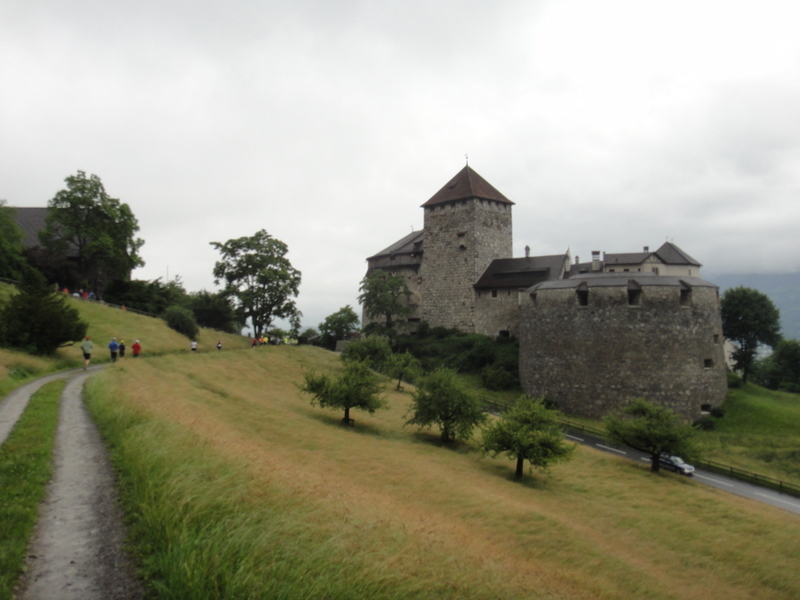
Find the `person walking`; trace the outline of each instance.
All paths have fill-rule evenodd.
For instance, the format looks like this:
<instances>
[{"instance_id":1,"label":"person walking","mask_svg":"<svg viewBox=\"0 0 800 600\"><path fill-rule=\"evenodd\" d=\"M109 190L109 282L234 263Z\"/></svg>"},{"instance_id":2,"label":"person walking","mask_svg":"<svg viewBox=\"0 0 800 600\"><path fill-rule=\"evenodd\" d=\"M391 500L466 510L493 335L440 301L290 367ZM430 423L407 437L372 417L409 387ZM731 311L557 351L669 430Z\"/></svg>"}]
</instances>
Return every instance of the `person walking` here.
<instances>
[{"instance_id":1,"label":"person walking","mask_svg":"<svg viewBox=\"0 0 800 600\"><path fill-rule=\"evenodd\" d=\"M113 338L111 342L109 343L108 347L110 351L111 361L116 363L117 358L117 354L119 349L119 345L116 339L117 338Z\"/></svg>"},{"instance_id":2,"label":"person walking","mask_svg":"<svg viewBox=\"0 0 800 600\"><path fill-rule=\"evenodd\" d=\"M86 336L85 340L83 342L80 347L83 354L84 360L84 365L83 370L86 371L89 365L93 348L93 344L90 337Z\"/></svg>"},{"instance_id":3,"label":"person walking","mask_svg":"<svg viewBox=\"0 0 800 600\"><path fill-rule=\"evenodd\" d=\"M141 347L140 342L139 340L135 340L135 342L132 346L133 358L137 358L141 352Z\"/></svg>"},{"instance_id":4,"label":"person walking","mask_svg":"<svg viewBox=\"0 0 800 600\"><path fill-rule=\"evenodd\" d=\"M216 345L218 351L221 351L222 347L222 343L219 339Z\"/></svg>"},{"instance_id":5,"label":"person walking","mask_svg":"<svg viewBox=\"0 0 800 600\"><path fill-rule=\"evenodd\" d=\"M125 358L126 345L125 345L124 341L120 341L119 346L119 359L122 360Z\"/></svg>"},{"instance_id":6,"label":"person walking","mask_svg":"<svg viewBox=\"0 0 800 600\"><path fill-rule=\"evenodd\" d=\"M190 345L191 351L192 352L194 353L197 352L197 347L198 345L196 341L192 341Z\"/></svg>"}]
</instances>

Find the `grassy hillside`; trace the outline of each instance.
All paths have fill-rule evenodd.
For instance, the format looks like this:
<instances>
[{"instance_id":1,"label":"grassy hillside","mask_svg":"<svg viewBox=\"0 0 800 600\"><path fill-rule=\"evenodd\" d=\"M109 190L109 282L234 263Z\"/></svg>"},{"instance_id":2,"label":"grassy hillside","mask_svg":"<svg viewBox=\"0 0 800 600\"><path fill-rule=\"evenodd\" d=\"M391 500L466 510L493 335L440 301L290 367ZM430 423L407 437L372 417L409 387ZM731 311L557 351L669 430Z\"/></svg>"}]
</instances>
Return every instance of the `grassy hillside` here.
<instances>
[{"instance_id":1,"label":"grassy hillside","mask_svg":"<svg viewBox=\"0 0 800 600\"><path fill-rule=\"evenodd\" d=\"M420 433L402 426L410 397L386 389L391 409L371 415L356 413L353 429L340 426L341 414L312 407L295 387L304 368L338 364L334 354L308 347L269 347L216 354L180 355L126 362L91 378L89 406L114 450L135 541L149 580L162 598L280 597L359 598L507 598L678 599L799 598L800 522L796 515L721 492L671 474L650 474L648 467L580 447L571 462L554 468L551 477L536 475L515 484L512 461L483 459L466 444L452 449L438 446L436 433Z\"/></svg>"},{"instance_id":2,"label":"grassy hillside","mask_svg":"<svg viewBox=\"0 0 800 600\"><path fill-rule=\"evenodd\" d=\"M139 339L143 347L143 356L189 351L189 340L184 336L168 328L162 320L112 308L101 304L69 298L68 302L78 310L83 320L90 324L88 331L94 342L93 364L110 361L110 357L106 347L113 337L125 341L129 349L135 340ZM59 349L53 357L35 357L22 353L0 348L0 394L4 394L28 377L59 370L82 366L82 356L78 344L70 347ZM220 333L211 330L201 329L198 340L200 352L215 351L216 341L221 338L225 350L249 347L249 340L243 336ZM14 287L0 282L0 304L4 303L15 291Z\"/></svg>"}]
</instances>

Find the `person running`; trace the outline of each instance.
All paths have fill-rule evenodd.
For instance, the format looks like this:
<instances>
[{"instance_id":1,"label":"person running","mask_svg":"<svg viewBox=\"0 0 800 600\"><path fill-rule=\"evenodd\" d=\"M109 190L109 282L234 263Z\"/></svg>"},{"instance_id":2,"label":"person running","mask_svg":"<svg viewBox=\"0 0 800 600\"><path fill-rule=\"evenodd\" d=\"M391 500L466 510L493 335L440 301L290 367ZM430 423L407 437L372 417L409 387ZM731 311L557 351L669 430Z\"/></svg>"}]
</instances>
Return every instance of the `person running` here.
<instances>
[{"instance_id":1,"label":"person running","mask_svg":"<svg viewBox=\"0 0 800 600\"><path fill-rule=\"evenodd\" d=\"M140 342L139 340L135 340L135 342L132 346L133 357L136 358L138 357L141 351L141 347Z\"/></svg>"},{"instance_id":2,"label":"person running","mask_svg":"<svg viewBox=\"0 0 800 600\"><path fill-rule=\"evenodd\" d=\"M124 341L120 341L119 346L119 359L122 360L125 358L126 345L125 345Z\"/></svg>"},{"instance_id":3,"label":"person running","mask_svg":"<svg viewBox=\"0 0 800 600\"><path fill-rule=\"evenodd\" d=\"M119 345L116 339L117 338L113 338L111 342L109 343L108 347L110 351L111 361L116 363L117 358L117 354L119 349Z\"/></svg>"},{"instance_id":4,"label":"person running","mask_svg":"<svg viewBox=\"0 0 800 600\"><path fill-rule=\"evenodd\" d=\"M197 352L197 347L198 345L196 341L192 341L190 346L191 350L192 353Z\"/></svg>"},{"instance_id":5,"label":"person running","mask_svg":"<svg viewBox=\"0 0 800 600\"><path fill-rule=\"evenodd\" d=\"M218 351L221 351L222 347L222 343L219 339L216 345Z\"/></svg>"},{"instance_id":6,"label":"person running","mask_svg":"<svg viewBox=\"0 0 800 600\"><path fill-rule=\"evenodd\" d=\"M84 360L84 365L83 370L86 371L89 365L93 348L93 344L90 337L86 336L85 340L83 342L80 347L83 354Z\"/></svg>"}]
</instances>

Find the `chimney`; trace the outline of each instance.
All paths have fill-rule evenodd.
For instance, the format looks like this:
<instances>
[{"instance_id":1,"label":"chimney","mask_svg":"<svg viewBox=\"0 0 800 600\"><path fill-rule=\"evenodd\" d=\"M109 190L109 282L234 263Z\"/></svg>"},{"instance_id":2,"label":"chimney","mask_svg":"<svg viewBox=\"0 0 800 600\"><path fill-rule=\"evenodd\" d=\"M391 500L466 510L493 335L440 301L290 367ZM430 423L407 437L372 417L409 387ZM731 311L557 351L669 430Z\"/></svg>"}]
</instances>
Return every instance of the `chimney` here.
<instances>
[{"instance_id":1,"label":"chimney","mask_svg":"<svg viewBox=\"0 0 800 600\"><path fill-rule=\"evenodd\" d=\"M575 263L576 265L579 264L580 260L579 262L579 257L577 254L575 258Z\"/></svg>"},{"instance_id":2,"label":"chimney","mask_svg":"<svg viewBox=\"0 0 800 600\"><path fill-rule=\"evenodd\" d=\"M592 251L592 271L595 272L600 271L600 251Z\"/></svg>"},{"instance_id":3,"label":"chimney","mask_svg":"<svg viewBox=\"0 0 800 600\"><path fill-rule=\"evenodd\" d=\"M525 248L525 257L528 258L530 257L530 246L526 245Z\"/></svg>"},{"instance_id":4,"label":"chimney","mask_svg":"<svg viewBox=\"0 0 800 600\"><path fill-rule=\"evenodd\" d=\"M643 251L647 253L649 252L649 246L644 246Z\"/></svg>"}]
</instances>

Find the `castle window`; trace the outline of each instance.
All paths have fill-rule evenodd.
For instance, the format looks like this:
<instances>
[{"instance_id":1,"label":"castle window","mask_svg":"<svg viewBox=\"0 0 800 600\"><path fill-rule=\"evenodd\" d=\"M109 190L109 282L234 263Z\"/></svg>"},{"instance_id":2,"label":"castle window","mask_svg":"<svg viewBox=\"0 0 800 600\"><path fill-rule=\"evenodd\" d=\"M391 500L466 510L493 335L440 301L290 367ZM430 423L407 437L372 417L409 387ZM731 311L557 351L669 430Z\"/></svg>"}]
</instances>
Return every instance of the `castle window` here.
<instances>
[{"instance_id":1,"label":"castle window","mask_svg":"<svg viewBox=\"0 0 800 600\"><path fill-rule=\"evenodd\" d=\"M713 336L713 340L715 344L720 342L719 341L720 337L719 334L714 334Z\"/></svg>"},{"instance_id":2,"label":"castle window","mask_svg":"<svg viewBox=\"0 0 800 600\"><path fill-rule=\"evenodd\" d=\"M704 368L709 369L713 367L713 359L707 358L708 359L704 359Z\"/></svg>"},{"instance_id":3,"label":"castle window","mask_svg":"<svg viewBox=\"0 0 800 600\"><path fill-rule=\"evenodd\" d=\"M628 289L628 306L641 306L641 301L642 293L641 289Z\"/></svg>"},{"instance_id":4,"label":"castle window","mask_svg":"<svg viewBox=\"0 0 800 600\"><path fill-rule=\"evenodd\" d=\"M492 294L491 296L492 298L496 298L497 296L497 290L495 289L492 290Z\"/></svg>"},{"instance_id":5,"label":"castle window","mask_svg":"<svg viewBox=\"0 0 800 600\"><path fill-rule=\"evenodd\" d=\"M680 291L680 307L688 307L691 305L692 293L692 289L687 287L683 287Z\"/></svg>"},{"instance_id":6,"label":"castle window","mask_svg":"<svg viewBox=\"0 0 800 600\"><path fill-rule=\"evenodd\" d=\"M466 250L466 245L462 244L460 245L459 246L459 250L464 251L462 250Z\"/></svg>"},{"instance_id":7,"label":"castle window","mask_svg":"<svg viewBox=\"0 0 800 600\"><path fill-rule=\"evenodd\" d=\"M584 307L588 306L588 295L589 297L588 289L576 289L576 294L579 306L583 306Z\"/></svg>"},{"instance_id":8,"label":"castle window","mask_svg":"<svg viewBox=\"0 0 800 600\"><path fill-rule=\"evenodd\" d=\"M534 292L530 294L530 297L534 305L538 304L537 303L537 294L538 293Z\"/></svg>"}]
</instances>

